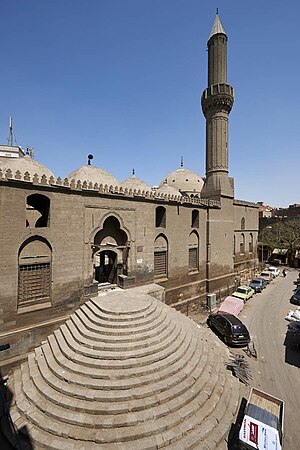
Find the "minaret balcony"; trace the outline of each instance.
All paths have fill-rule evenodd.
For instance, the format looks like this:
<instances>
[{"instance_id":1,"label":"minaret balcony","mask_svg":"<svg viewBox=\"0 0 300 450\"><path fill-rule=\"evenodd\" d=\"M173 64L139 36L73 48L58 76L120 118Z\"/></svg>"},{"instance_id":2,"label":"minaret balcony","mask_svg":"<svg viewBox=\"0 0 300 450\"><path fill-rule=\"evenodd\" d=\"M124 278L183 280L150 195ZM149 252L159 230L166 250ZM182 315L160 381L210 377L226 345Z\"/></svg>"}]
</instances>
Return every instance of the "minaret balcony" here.
<instances>
[{"instance_id":1,"label":"minaret balcony","mask_svg":"<svg viewBox=\"0 0 300 450\"><path fill-rule=\"evenodd\" d=\"M221 110L225 109L229 113L233 105L234 99L234 91L233 87L225 83L218 83L208 87L208 88L204 90L201 100L202 108L204 115L206 115L207 111L211 109L215 109L215 107L220 107Z\"/></svg>"}]
</instances>

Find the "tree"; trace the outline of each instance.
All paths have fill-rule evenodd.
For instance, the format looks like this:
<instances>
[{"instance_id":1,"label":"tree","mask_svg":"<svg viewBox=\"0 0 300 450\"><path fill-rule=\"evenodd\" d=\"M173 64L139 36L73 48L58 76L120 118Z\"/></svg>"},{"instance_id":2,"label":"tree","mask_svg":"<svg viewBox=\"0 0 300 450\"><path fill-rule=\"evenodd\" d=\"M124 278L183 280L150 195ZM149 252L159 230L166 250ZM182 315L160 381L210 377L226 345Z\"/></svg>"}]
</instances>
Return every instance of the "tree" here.
<instances>
[{"instance_id":1,"label":"tree","mask_svg":"<svg viewBox=\"0 0 300 450\"><path fill-rule=\"evenodd\" d=\"M259 234L259 241L273 249L276 248L283 248L292 250L296 247L300 246L300 219L290 219L288 220L276 222L271 225L265 227Z\"/></svg>"}]
</instances>

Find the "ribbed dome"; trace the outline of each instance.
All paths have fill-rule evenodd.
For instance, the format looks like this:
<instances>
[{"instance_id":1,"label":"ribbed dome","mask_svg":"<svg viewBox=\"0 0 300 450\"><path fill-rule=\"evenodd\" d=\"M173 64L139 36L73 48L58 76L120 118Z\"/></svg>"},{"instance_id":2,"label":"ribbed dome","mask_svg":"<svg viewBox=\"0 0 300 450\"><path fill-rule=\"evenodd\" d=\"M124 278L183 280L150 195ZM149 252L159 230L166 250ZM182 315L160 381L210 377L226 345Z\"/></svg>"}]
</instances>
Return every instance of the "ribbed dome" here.
<instances>
[{"instance_id":1,"label":"ribbed dome","mask_svg":"<svg viewBox=\"0 0 300 450\"><path fill-rule=\"evenodd\" d=\"M90 165L85 165L70 173L67 177L70 181L74 179L76 183L79 179L82 183L85 181L104 185L113 186L120 186L120 182L112 175L108 172L103 169Z\"/></svg>"},{"instance_id":2,"label":"ribbed dome","mask_svg":"<svg viewBox=\"0 0 300 450\"><path fill-rule=\"evenodd\" d=\"M86 302L62 325L28 356L28 361L15 371L9 386L15 393L15 405L11 410L11 415L23 442L26 438L26 429L33 448L76 450L97 450L101 449L144 450L166 447L173 450L193 448L214 449L225 439L239 405L239 382L225 369L225 362L229 357L229 352L210 331L199 326L185 316L149 295L139 288L128 291L113 291ZM12 441L15 435L2 426L3 433Z\"/></svg>"},{"instance_id":3,"label":"ribbed dome","mask_svg":"<svg viewBox=\"0 0 300 450\"><path fill-rule=\"evenodd\" d=\"M54 177L53 173L45 166L34 160L28 154L23 157L14 158L0 157L0 168L4 173L7 169L11 169L14 177L16 171L19 170L23 176L25 172L29 172L31 179L36 173L40 177L45 174L47 178Z\"/></svg>"},{"instance_id":4,"label":"ribbed dome","mask_svg":"<svg viewBox=\"0 0 300 450\"><path fill-rule=\"evenodd\" d=\"M174 195L181 196L182 195L178 190L173 187L168 185L167 183L163 183L157 190L156 192L162 194L170 195Z\"/></svg>"},{"instance_id":5,"label":"ribbed dome","mask_svg":"<svg viewBox=\"0 0 300 450\"><path fill-rule=\"evenodd\" d=\"M167 175L161 183L160 182L159 188L162 187L165 182L169 186L174 188L181 192L185 192L191 194L200 193L204 184L202 178L194 172L188 169L182 167Z\"/></svg>"},{"instance_id":6,"label":"ribbed dome","mask_svg":"<svg viewBox=\"0 0 300 450\"><path fill-rule=\"evenodd\" d=\"M150 191L151 189L151 187L147 185L144 181L136 177L134 173L133 173L131 177L124 180L122 184L121 184L124 189L126 189L125 188L134 190L134 189L143 191Z\"/></svg>"}]
</instances>

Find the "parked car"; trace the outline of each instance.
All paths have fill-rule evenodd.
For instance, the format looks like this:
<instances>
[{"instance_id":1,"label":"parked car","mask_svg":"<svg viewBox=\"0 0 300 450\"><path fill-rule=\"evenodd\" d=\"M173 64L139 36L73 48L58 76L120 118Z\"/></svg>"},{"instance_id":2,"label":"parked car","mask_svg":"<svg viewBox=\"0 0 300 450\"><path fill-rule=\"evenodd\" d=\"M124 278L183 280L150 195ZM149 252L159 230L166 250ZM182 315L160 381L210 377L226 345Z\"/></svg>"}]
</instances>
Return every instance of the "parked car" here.
<instances>
[{"instance_id":1,"label":"parked car","mask_svg":"<svg viewBox=\"0 0 300 450\"><path fill-rule=\"evenodd\" d=\"M255 293L262 292L262 291L265 287L265 284L263 279L261 278L253 278L249 284L249 286L253 289Z\"/></svg>"},{"instance_id":2,"label":"parked car","mask_svg":"<svg viewBox=\"0 0 300 450\"><path fill-rule=\"evenodd\" d=\"M258 277L263 278L269 283L273 280L273 275L269 272L265 270L266 271L261 272L260 276Z\"/></svg>"},{"instance_id":3,"label":"parked car","mask_svg":"<svg viewBox=\"0 0 300 450\"><path fill-rule=\"evenodd\" d=\"M239 286L236 291L232 294L232 296L240 298L244 300L244 302L245 302L251 298L254 294L255 292L250 286L242 285L243 286Z\"/></svg>"},{"instance_id":4,"label":"parked car","mask_svg":"<svg viewBox=\"0 0 300 450\"><path fill-rule=\"evenodd\" d=\"M260 280L261 280L263 284L263 285L265 289L268 284L267 280L263 278L258 277L255 279Z\"/></svg>"},{"instance_id":5,"label":"parked car","mask_svg":"<svg viewBox=\"0 0 300 450\"><path fill-rule=\"evenodd\" d=\"M300 305L300 286L298 285L295 292L294 293L291 299L291 303L295 304Z\"/></svg>"},{"instance_id":6,"label":"parked car","mask_svg":"<svg viewBox=\"0 0 300 450\"><path fill-rule=\"evenodd\" d=\"M215 329L222 337L225 343L226 344L246 346L250 341L250 336L248 331L245 325L234 315L223 312L224 313L214 313L209 315L207 322L210 328Z\"/></svg>"},{"instance_id":7,"label":"parked car","mask_svg":"<svg viewBox=\"0 0 300 450\"><path fill-rule=\"evenodd\" d=\"M268 271L274 274L275 277L279 276L281 272L279 268L271 266L267 268Z\"/></svg>"}]
</instances>

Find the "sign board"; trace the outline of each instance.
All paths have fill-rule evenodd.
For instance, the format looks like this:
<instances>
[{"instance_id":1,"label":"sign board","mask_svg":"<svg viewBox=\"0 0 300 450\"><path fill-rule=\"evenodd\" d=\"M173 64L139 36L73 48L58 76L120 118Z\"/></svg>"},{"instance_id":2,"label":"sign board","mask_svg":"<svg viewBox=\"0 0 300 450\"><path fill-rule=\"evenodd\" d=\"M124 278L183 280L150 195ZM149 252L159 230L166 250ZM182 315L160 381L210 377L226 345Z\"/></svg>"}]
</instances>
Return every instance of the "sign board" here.
<instances>
[{"instance_id":1,"label":"sign board","mask_svg":"<svg viewBox=\"0 0 300 450\"><path fill-rule=\"evenodd\" d=\"M275 429L245 414L239 434L239 440L254 449L265 450L282 450L282 447L280 443L278 431Z\"/></svg>"}]
</instances>

